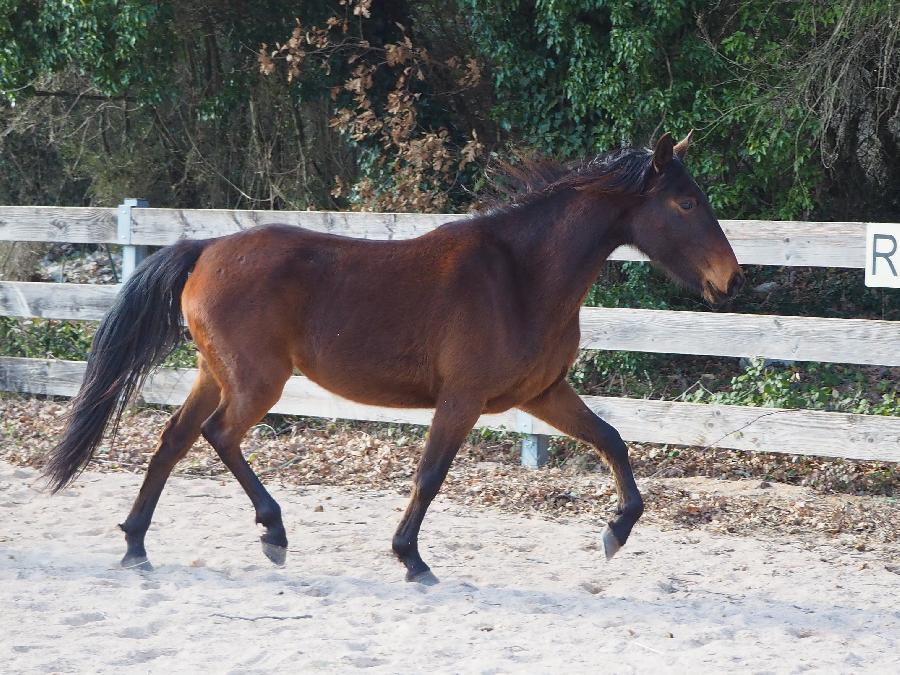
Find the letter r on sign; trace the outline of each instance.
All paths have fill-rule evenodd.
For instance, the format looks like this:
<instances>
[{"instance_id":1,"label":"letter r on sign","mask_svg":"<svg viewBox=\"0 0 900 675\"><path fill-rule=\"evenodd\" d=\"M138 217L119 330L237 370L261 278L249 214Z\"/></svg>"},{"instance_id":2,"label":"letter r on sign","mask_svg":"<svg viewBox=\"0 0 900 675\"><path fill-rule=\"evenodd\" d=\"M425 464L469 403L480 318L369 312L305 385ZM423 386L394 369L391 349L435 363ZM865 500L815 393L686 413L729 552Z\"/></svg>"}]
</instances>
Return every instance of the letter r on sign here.
<instances>
[{"instance_id":1,"label":"letter r on sign","mask_svg":"<svg viewBox=\"0 0 900 675\"><path fill-rule=\"evenodd\" d=\"M882 223L869 223L866 227L866 241L865 245L866 255L864 264L865 274L865 285L871 287L879 287L900 288L900 224Z\"/></svg>"},{"instance_id":2,"label":"letter r on sign","mask_svg":"<svg viewBox=\"0 0 900 675\"><path fill-rule=\"evenodd\" d=\"M898 276L897 270L891 258L897 251L898 247L897 239L894 236L886 234L874 233L872 245L872 274L877 275L878 271L876 266L878 258L883 258L889 267L893 276ZM884 241L891 242L883 247L879 243ZM888 248L889 246L890 250L884 250Z\"/></svg>"}]
</instances>

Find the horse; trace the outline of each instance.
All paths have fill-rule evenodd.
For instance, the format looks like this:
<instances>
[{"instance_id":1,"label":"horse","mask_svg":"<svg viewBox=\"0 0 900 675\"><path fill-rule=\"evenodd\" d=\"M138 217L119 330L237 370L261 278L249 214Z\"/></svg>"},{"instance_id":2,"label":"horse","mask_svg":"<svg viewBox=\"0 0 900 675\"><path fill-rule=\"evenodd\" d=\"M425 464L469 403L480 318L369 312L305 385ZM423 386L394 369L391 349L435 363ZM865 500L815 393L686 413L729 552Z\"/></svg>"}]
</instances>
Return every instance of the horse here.
<instances>
[{"instance_id":1,"label":"horse","mask_svg":"<svg viewBox=\"0 0 900 675\"><path fill-rule=\"evenodd\" d=\"M684 166L691 134L676 144L667 132L650 148L618 149L577 165L544 164L518 170L524 190L505 205L443 225L419 237L401 241L362 240L279 225L257 227L216 239L180 241L147 257L124 284L93 339L84 378L60 440L51 452L44 471L53 493L65 487L85 468L110 423L114 433L124 408L149 373L184 337L182 316L198 349L198 376L185 402L165 424L133 507L122 525L127 547L122 566L151 568L143 541L168 475L202 434L240 484L254 506L264 554L278 566L286 561L287 539L280 509L242 455L241 438L274 406L294 368L328 390L353 401L380 406L434 408L432 423L414 478L410 501L391 542L393 551L406 568L406 580L428 584L438 581L418 551L418 535L427 509L439 491L457 451L481 415L517 408L594 447L611 468L618 495L617 509L600 536L607 560L625 544L644 507L621 435L584 403L565 378L579 351L579 309L609 254L622 244L636 247L677 281L715 305L734 295L744 282L742 272L708 200Z\"/></svg>"}]
</instances>

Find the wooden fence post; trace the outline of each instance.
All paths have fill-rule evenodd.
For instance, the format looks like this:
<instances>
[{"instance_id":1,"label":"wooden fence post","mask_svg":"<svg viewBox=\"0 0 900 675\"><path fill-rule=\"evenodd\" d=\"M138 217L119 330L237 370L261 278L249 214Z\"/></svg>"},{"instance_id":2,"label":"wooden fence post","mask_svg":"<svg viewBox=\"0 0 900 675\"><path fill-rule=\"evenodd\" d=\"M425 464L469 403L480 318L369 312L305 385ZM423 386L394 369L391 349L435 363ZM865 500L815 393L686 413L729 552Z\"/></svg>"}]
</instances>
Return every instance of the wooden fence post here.
<instances>
[{"instance_id":1,"label":"wooden fence post","mask_svg":"<svg viewBox=\"0 0 900 675\"><path fill-rule=\"evenodd\" d=\"M118 238L123 247L122 265L120 277L120 281L124 283L131 275L139 264L149 253L149 246L132 245L132 223L131 212L132 208L146 208L150 206L146 199L124 199L118 210Z\"/></svg>"},{"instance_id":2,"label":"wooden fence post","mask_svg":"<svg viewBox=\"0 0 900 675\"><path fill-rule=\"evenodd\" d=\"M550 437L546 435L533 433L533 418L529 415L520 411L516 411L517 430L524 433L521 443L521 465L528 468L540 468L546 465L548 458L549 441Z\"/></svg>"}]
</instances>

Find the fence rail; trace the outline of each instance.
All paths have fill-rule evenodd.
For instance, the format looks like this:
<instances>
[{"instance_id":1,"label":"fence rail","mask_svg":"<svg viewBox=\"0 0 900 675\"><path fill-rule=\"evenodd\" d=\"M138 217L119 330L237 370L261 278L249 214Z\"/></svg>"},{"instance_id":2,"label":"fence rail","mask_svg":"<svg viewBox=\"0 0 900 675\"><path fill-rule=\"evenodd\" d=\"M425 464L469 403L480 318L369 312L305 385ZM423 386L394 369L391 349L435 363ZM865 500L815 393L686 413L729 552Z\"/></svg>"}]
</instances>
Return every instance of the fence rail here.
<instances>
[{"instance_id":1,"label":"fence rail","mask_svg":"<svg viewBox=\"0 0 900 675\"><path fill-rule=\"evenodd\" d=\"M892 321L609 308L583 308L581 316L582 348L817 361L893 366L900 366L900 328ZM900 461L900 418L600 397L584 397L589 405L618 428L626 440L896 461ZM284 223L332 233L375 239L402 239L418 236L459 215L142 209L131 202L121 209L36 207L0 207L0 240L119 243L132 253L144 246L169 244L179 239L221 236L260 224ZM863 268L865 223L723 221L723 226L742 264ZM0 282L0 315L75 320L99 320L113 303L118 286L56 283ZM301 415L422 424L430 423L431 410L403 410L360 405L334 396L301 376L291 378L275 411ZM69 396L75 393L83 375L84 363L0 357L0 389L28 393ZM160 369L141 394L146 402L173 405L184 399L194 371ZM552 428L518 411L483 417L478 425L535 435L556 434ZM624 247L613 253L612 260L642 260L640 253Z\"/></svg>"},{"instance_id":2,"label":"fence rail","mask_svg":"<svg viewBox=\"0 0 900 675\"><path fill-rule=\"evenodd\" d=\"M126 241L119 234L117 209L74 207L34 207L0 206L0 240L90 243L113 243L139 245L167 245L183 238L204 238L222 236L258 225L278 223L305 227L312 230L370 239L405 239L421 235L444 223L464 216L448 214L363 213L349 212L193 210L136 208L131 210L131 237ZM741 264L832 267L863 269L865 256L864 236L867 222L834 222L723 220L722 225ZM611 255L612 260L646 260L644 256L629 247L621 247Z\"/></svg>"},{"instance_id":3,"label":"fence rail","mask_svg":"<svg viewBox=\"0 0 900 675\"><path fill-rule=\"evenodd\" d=\"M581 310L581 349L615 350L740 357L762 357L774 359L896 366L900 366L900 329L891 321L681 311L586 307ZM34 318L74 320L99 320L112 305L119 286L80 284L25 282L0 282L0 315Z\"/></svg>"},{"instance_id":4,"label":"fence rail","mask_svg":"<svg viewBox=\"0 0 900 675\"><path fill-rule=\"evenodd\" d=\"M633 441L756 450L873 460L900 461L900 426L896 418L802 410L770 409L591 396L585 399L589 406L618 429L623 437ZM289 378L281 398L271 411L284 414L425 425L430 424L431 411L426 409L401 409L364 405L336 397L301 375ZM85 369L84 362L0 357L0 380L6 390L43 395L73 396L77 391ZM197 373L194 369L160 369L148 380L140 397L147 403L173 406L183 402ZM531 434L554 435L560 433L548 425L516 410L500 414L482 416L476 426Z\"/></svg>"}]
</instances>

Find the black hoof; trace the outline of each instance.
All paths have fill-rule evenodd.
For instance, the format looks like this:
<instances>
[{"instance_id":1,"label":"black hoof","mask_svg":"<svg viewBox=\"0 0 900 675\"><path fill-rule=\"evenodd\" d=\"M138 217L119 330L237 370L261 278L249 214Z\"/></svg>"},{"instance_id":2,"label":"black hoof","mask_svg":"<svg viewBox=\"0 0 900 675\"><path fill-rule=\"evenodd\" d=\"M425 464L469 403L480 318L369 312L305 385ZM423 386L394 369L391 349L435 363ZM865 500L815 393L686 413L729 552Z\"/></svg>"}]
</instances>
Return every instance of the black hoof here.
<instances>
[{"instance_id":1,"label":"black hoof","mask_svg":"<svg viewBox=\"0 0 900 675\"><path fill-rule=\"evenodd\" d=\"M146 556L140 555L132 555L126 554L120 563L122 568L127 569L135 569L143 571L152 571L154 568Z\"/></svg>"},{"instance_id":2,"label":"black hoof","mask_svg":"<svg viewBox=\"0 0 900 675\"><path fill-rule=\"evenodd\" d=\"M433 586L438 584L439 582L438 578L428 569L416 573L408 572L406 576L406 582L418 583L427 586Z\"/></svg>"},{"instance_id":3,"label":"black hoof","mask_svg":"<svg viewBox=\"0 0 900 675\"><path fill-rule=\"evenodd\" d=\"M284 566L286 559L287 551L286 547L270 543L265 541L261 541L261 544L263 552L269 560L278 566Z\"/></svg>"}]
</instances>

